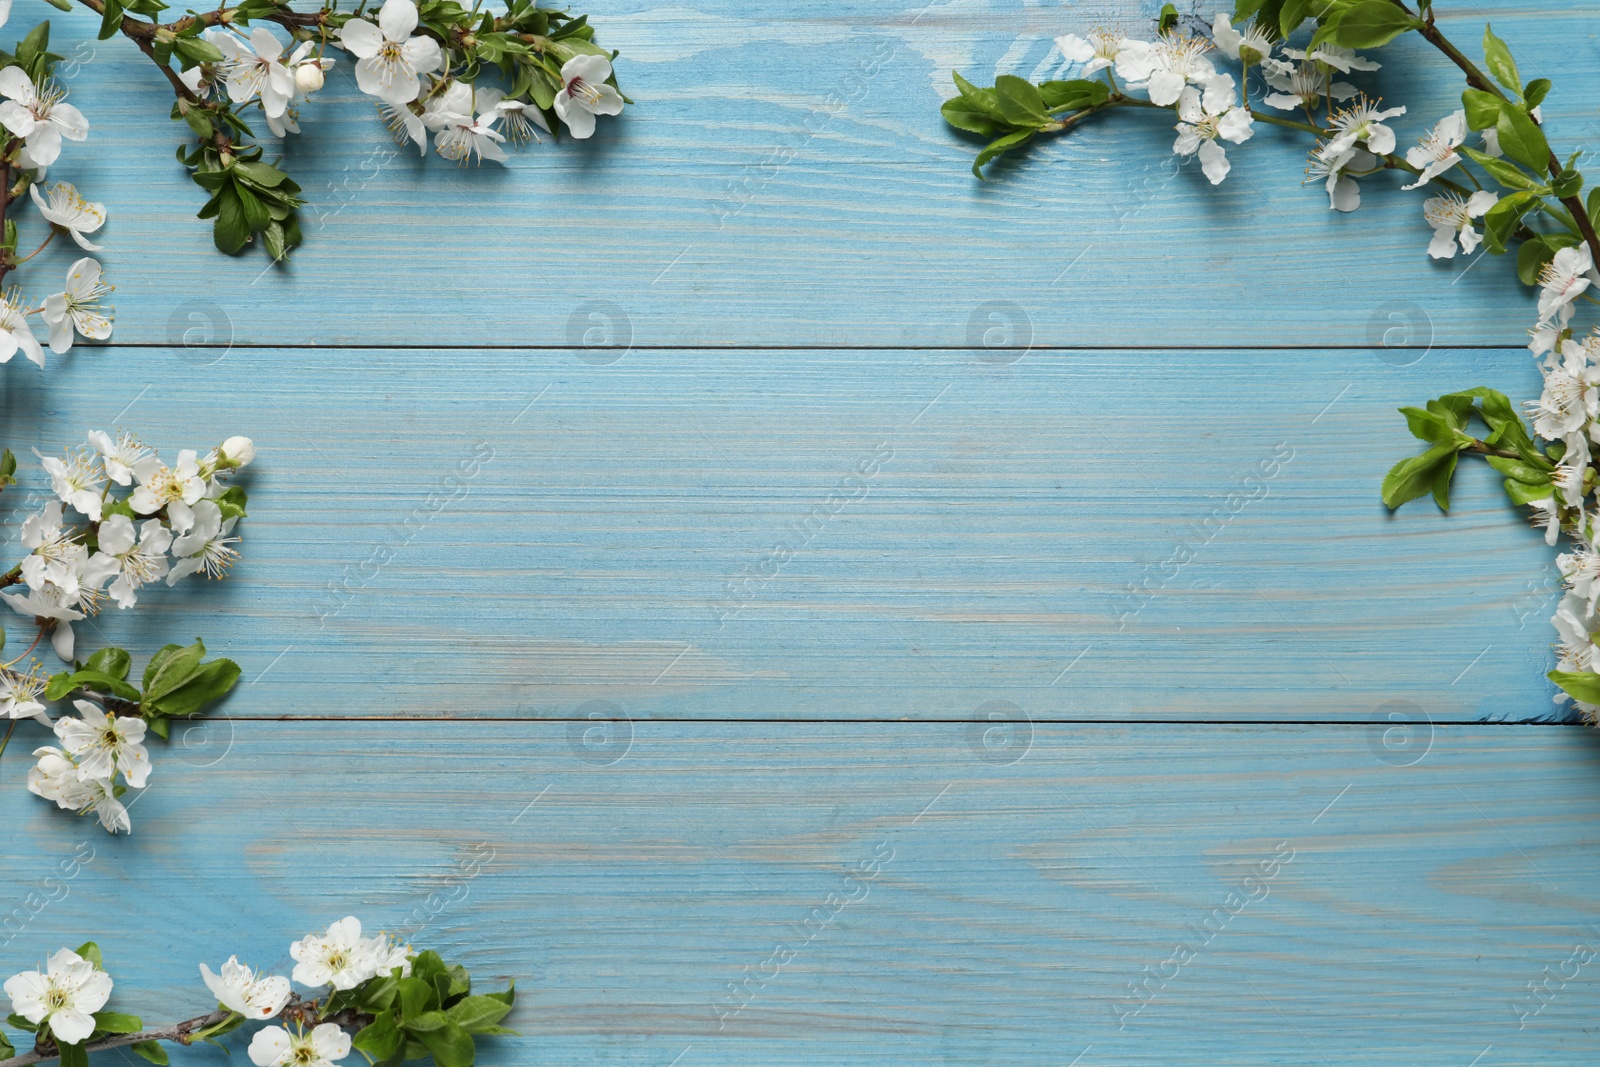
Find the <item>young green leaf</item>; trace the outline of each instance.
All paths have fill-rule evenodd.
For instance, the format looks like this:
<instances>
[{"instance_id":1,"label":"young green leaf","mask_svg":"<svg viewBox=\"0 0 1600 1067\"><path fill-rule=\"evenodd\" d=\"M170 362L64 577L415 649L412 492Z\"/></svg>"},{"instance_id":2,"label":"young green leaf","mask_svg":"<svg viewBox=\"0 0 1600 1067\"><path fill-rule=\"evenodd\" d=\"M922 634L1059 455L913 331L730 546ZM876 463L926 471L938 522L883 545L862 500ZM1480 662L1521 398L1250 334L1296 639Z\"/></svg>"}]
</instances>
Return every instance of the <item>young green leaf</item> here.
<instances>
[{"instance_id":1,"label":"young green leaf","mask_svg":"<svg viewBox=\"0 0 1600 1067\"><path fill-rule=\"evenodd\" d=\"M1549 162L1549 147L1543 132L1522 107L1511 103L1502 107L1496 126L1500 147L1507 155L1538 173L1545 172Z\"/></svg>"},{"instance_id":2,"label":"young green leaf","mask_svg":"<svg viewBox=\"0 0 1600 1067\"><path fill-rule=\"evenodd\" d=\"M1503 187L1512 189L1545 191L1546 187L1543 183L1531 177L1508 160L1491 156L1477 150L1462 146L1459 150L1493 177Z\"/></svg>"},{"instance_id":3,"label":"young green leaf","mask_svg":"<svg viewBox=\"0 0 1600 1067\"><path fill-rule=\"evenodd\" d=\"M1600 704L1600 675L1593 672L1565 672L1557 670L1547 671L1547 677L1569 695L1577 700L1587 704Z\"/></svg>"},{"instance_id":4,"label":"young green leaf","mask_svg":"<svg viewBox=\"0 0 1600 1067\"><path fill-rule=\"evenodd\" d=\"M974 161L972 168L973 174L982 180L983 176L981 168L993 159L1009 150L1022 146L1032 139L1036 131L1032 130L1024 130L1011 133L992 141L980 151Z\"/></svg>"},{"instance_id":5,"label":"young green leaf","mask_svg":"<svg viewBox=\"0 0 1600 1067\"><path fill-rule=\"evenodd\" d=\"M1401 34L1421 25L1414 17L1389 0L1361 0L1344 10L1338 20L1335 35L1338 44L1350 48L1373 48L1385 45Z\"/></svg>"},{"instance_id":6,"label":"young green leaf","mask_svg":"<svg viewBox=\"0 0 1600 1067\"><path fill-rule=\"evenodd\" d=\"M1486 24L1483 40L1486 64L1489 71L1501 85L1515 95L1520 95L1522 83L1514 60L1506 43L1494 34L1490 26Z\"/></svg>"},{"instance_id":7,"label":"young green leaf","mask_svg":"<svg viewBox=\"0 0 1600 1067\"><path fill-rule=\"evenodd\" d=\"M947 123L955 128L987 137L992 135L999 126L984 112L979 110L963 96L957 96L945 102L941 108L941 113Z\"/></svg>"},{"instance_id":8,"label":"young green leaf","mask_svg":"<svg viewBox=\"0 0 1600 1067\"><path fill-rule=\"evenodd\" d=\"M1047 120L1044 102L1039 89L1025 79L1012 75L1001 75L996 79L995 92L1002 117L1008 122L1016 126L1038 126Z\"/></svg>"},{"instance_id":9,"label":"young green leaf","mask_svg":"<svg viewBox=\"0 0 1600 1067\"><path fill-rule=\"evenodd\" d=\"M143 1027L140 1017L129 1014L107 1011L93 1013L96 1031L111 1034L126 1034L139 1032Z\"/></svg>"},{"instance_id":10,"label":"young green leaf","mask_svg":"<svg viewBox=\"0 0 1600 1067\"><path fill-rule=\"evenodd\" d=\"M1457 451L1453 444L1435 445L1423 454L1400 461L1388 473L1382 482L1382 498L1387 508L1394 509L1415 498L1434 491L1436 475L1448 463L1452 472Z\"/></svg>"},{"instance_id":11,"label":"young green leaf","mask_svg":"<svg viewBox=\"0 0 1600 1067\"><path fill-rule=\"evenodd\" d=\"M169 1059L166 1050L155 1040L137 1042L130 1046L130 1050L142 1058L154 1064L165 1066L169 1064Z\"/></svg>"}]
</instances>

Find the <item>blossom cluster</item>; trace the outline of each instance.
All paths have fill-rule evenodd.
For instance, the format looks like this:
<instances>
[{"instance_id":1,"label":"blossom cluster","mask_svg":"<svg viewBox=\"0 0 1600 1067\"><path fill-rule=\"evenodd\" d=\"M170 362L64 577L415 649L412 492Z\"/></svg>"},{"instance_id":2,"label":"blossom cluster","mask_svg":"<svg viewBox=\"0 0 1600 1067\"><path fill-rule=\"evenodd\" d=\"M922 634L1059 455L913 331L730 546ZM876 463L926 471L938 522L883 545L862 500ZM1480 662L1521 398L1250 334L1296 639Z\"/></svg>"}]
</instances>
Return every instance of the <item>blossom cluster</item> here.
<instances>
[{"instance_id":1,"label":"blossom cluster","mask_svg":"<svg viewBox=\"0 0 1600 1067\"><path fill-rule=\"evenodd\" d=\"M293 993L289 977L254 971L231 955L216 972L201 962L199 975L216 1002L216 1011L165 1028L145 1031L139 1018L105 1010L115 985L92 941L75 950L62 948L41 969L19 972L3 984L12 1006L11 1022L32 1031L36 1049L81 1063L86 1052L125 1046L154 1063L168 1062L160 1041L214 1040L248 1023L267 1023L252 1035L247 1052L254 1067L332 1067L357 1048L370 1060L417 1059L421 1047L442 1067L466 1067L473 1062L473 1036L514 1033L497 1025L513 1006L514 990L474 995L465 968L446 965L435 952L417 952L385 934L363 937L361 921L352 915L290 944L292 982L318 993L310 1000ZM11 1058L14 1048L0 1033L0 1064Z\"/></svg>"},{"instance_id":2,"label":"blossom cluster","mask_svg":"<svg viewBox=\"0 0 1600 1067\"><path fill-rule=\"evenodd\" d=\"M267 163L244 116L258 109L272 135L282 138L299 132L306 101L323 88L341 50L352 63L356 87L375 100L380 118L401 143L412 142L425 154L431 139L437 154L460 163L507 160L505 145L536 141L560 128L578 140L593 136L597 116L620 114L626 101L615 83L611 53L596 46L587 20L514 0L498 15L445 0L388 0L372 13L363 4L350 13L329 2L315 12L297 12L274 0L248 0L241 4L158 24L152 15L166 5L154 4L150 22L129 16L109 26L132 39L165 70L177 98L174 109L198 140L179 156L210 196L199 215L214 220L214 242L224 252L235 253L259 237L272 258L282 260L302 239L296 216L301 190L278 165Z\"/></svg>"},{"instance_id":3,"label":"blossom cluster","mask_svg":"<svg viewBox=\"0 0 1600 1067\"><path fill-rule=\"evenodd\" d=\"M24 583L27 592L0 592L0 600L50 633L52 646L62 660L71 661L74 651L73 623L97 612L108 598L124 609L135 606L141 587L164 578L168 586L194 573L221 578L238 557L234 527L244 512L244 491L226 484L227 476L254 460L255 447L247 437L232 437L202 456L195 450L181 450L171 466L133 435L91 431L87 443L61 457L38 456L57 498L23 522L21 540L29 555L0 579L0 584ZM125 496L114 495L113 488L130 490Z\"/></svg>"},{"instance_id":4,"label":"blossom cluster","mask_svg":"<svg viewBox=\"0 0 1600 1067\"><path fill-rule=\"evenodd\" d=\"M1413 13L1406 5L1339 0L1307 5L1283 0L1238 0L1234 12L1214 15L1207 36L1183 34L1174 5L1164 5L1154 41L1101 30L1056 38L1064 63L1081 67L1081 77L1038 84L1002 74L990 90L955 76L959 95L943 104L945 119L956 128L994 138L977 155L973 169L1042 135L1069 133L1090 116L1115 109L1176 109L1179 156L1198 155L1208 181L1219 185L1231 170L1223 142L1244 143L1259 123L1313 135L1306 181L1323 185L1332 210L1351 213L1362 202L1358 180L1388 169L1410 175L1405 190L1427 189L1421 212L1432 234L1426 252L1432 259L1516 250L1516 275L1538 295L1530 349L1540 361L1544 389L1523 418L1505 394L1481 386L1401 409L1411 433L1428 445L1426 451L1396 463L1383 480L1382 497L1390 508L1429 494L1446 510L1459 456L1479 456L1502 475L1511 502L1531 508L1552 547L1565 533L1572 545L1556 559L1566 590L1552 620L1559 636L1557 668L1548 675L1588 720L1600 722L1600 512L1594 444L1600 444L1600 327L1585 335L1572 324L1577 305L1598 283L1600 191L1581 198L1580 152L1563 163L1547 141L1541 105L1552 84L1542 77L1524 82L1509 45L1484 27L1481 65L1447 40L1426 3ZM1393 122L1408 112L1368 94L1353 81L1381 66L1360 53L1415 31L1466 76L1460 107L1441 117L1400 155ZM1303 25L1311 32L1299 48L1288 42ZM1240 82L1217 68L1225 62L1239 72ZM1488 428L1481 439L1470 431L1476 422Z\"/></svg>"},{"instance_id":5,"label":"blossom cluster","mask_svg":"<svg viewBox=\"0 0 1600 1067\"><path fill-rule=\"evenodd\" d=\"M75 106L66 102L67 91L49 76L53 56L48 53L48 24L43 24L25 38L0 71L0 216L26 190L49 229L35 252L19 257L15 218L7 219L0 235L0 280L46 247L57 234L66 234L85 251L101 251L88 237L103 226L107 217L104 205L86 200L69 181L45 182L46 170L60 159L64 140L81 142L87 139L90 123ZM0 291L0 363L7 363L19 352L41 368L46 364L44 350L29 319L39 316L49 349L58 354L67 353L78 337L105 341L112 333L112 311L100 303L112 291L97 260L84 256L70 265L64 287L35 305L16 287ZM5 23L10 7L0 10L0 27Z\"/></svg>"}]
</instances>

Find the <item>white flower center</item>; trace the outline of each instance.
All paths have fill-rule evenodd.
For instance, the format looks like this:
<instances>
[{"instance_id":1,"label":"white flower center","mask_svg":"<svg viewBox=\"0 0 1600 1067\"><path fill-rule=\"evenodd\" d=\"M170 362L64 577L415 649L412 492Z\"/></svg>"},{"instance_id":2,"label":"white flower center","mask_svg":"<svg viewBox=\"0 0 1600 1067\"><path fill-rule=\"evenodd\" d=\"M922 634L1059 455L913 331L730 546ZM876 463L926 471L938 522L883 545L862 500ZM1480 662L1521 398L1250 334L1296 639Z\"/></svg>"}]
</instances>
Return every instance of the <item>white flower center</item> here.
<instances>
[{"instance_id":1,"label":"white flower center","mask_svg":"<svg viewBox=\"0 0 1600 1067\"><path fill-rule=\"evenodd\" d=\"M567 90L570 97L582 101L585 106L591 109L600 102L600 94L598 89L587 82L581 77L574 77L567 85Z\"/></svg>"}]
</instances>

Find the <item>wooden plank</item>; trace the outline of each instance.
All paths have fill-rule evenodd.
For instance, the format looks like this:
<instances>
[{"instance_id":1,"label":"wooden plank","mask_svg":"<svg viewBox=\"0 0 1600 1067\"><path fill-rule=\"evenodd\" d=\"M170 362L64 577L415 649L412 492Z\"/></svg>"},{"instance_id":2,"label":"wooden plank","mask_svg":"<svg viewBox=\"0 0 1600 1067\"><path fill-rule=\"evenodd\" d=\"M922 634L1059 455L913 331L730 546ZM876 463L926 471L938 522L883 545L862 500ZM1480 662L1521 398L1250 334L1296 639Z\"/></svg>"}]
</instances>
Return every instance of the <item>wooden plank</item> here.
<instances>
[{"instance_id":1,"label":"wooden plank","mask_svg":"<svg viewBox=\"0 0 1600 1067\"><path fill-rule=\"evenodd\" d=\"M8 910L19 908L81 840L94 855L65 886L68 898L17 919L0 956L11 969L94 933L118 982L117 1006L160 1018L205 998L194 968L236 952L257 966L285 968L289 939L349 912L462 958L482 979L518 979L517 1039L495 1044L483 1064L939 1063L1006 1064L1318 1063L1393 1065L1569 1064L1594 1060L1600 991L1589 964L1564 964L1597 933L1595 734L1562 727L1441 727L1404 767L1364 727L1038 726L1019 763L982 760L965 726L945 724L636 724L629 745L584 750L566 724L244 723L185 760L158 752L152 788L134 805L135 835L115 841L15 788L20 766L9 758L0 803ZM1148 971L1168 978L1136 999L1127 990ZM1165 967L1177 943L1189 943L1195 958ZM1540 1002L1526 988L1558 973ZM793 956L762 969L780 944Z\"/></svg>"},{"instance_id":2,"label":"wooden plank","mask_svg":"<svg viewBox=\"0 0 1600 1067\"><path fill-rule=\"evenodd\" d=\"M979 184L966 172L975 147L942 125L937 109L953 66L983 78L1000 72L1047 73L1053 35L1106 22L1147 33L1151 5L1105 0L1072 8L815 0L756 8L734 0L599 2L588 6L606 42L624 51L622 74L638 105L589 144L547 145L522 154L508 167L466 171L392 147L342 61L287 151L287 165L306 189L308 247L289 270L264 272L260 255L231 261L208 249L208 226L191 218L201 198L173 159L165 85L124 42L93 42L98 20L78 14L54 19L65 80L94 124L91 147L70 146L51 176L73 180L110 207L105 256L118 290L118 342L180 347L187 343L570 346L587 333L669 345L833 345L974 347L996 303L1036 345L1522 344L1534 314L1506 264L1430 263L1419 200L1385 179L1366 182L1367 205L1355 220L1328 211L1322 191L1298 185L1305 145L1275 129L1234 150L1235 174L1215 190L1194 169L1172 167L1170 121L1142 114L1092 126ZM1525 76L1556 80L1544 110L1557 146L1587 144L1600 75L1581 48L1600 9L1593 0L1563 6L1520 0L1483 10L1441 4L1441 23L1472 51L1486 16L1513 45ZM1406 141L1459 104L1460 84L1436 57L1409 43L1395 46L1375 87L1412 110L1399 127ZM75 252L49 249L42 271L53 278Z\"/></svg>"},{"instance_id":3,"label":"wooden plank","mask_svg":"<svg viewBox=\"0 0 1600 1067\"><path fill-rule=\"evenodd\" d=\"M956 352L636 351L606 366L549 353L237 350L199 369L155 352L141 362L83 356L48 378L13 377L0 409L16 444L60 449L94 425L130 424L167 450L247 432L260 443L242 563L228 582L149 590L135 612L102 612L85 638L145 650L198 635L244 664L246 683L228 705L233 715L565 717L595 699L641 718L963 718L990 700L1010 700L1038 719L1365 719L1399 699L1438 721L1548 718L1553 556L1478 465L1465 465L1451 517L1422 501L1390 517L1376 496L1383 471L1414 448L1395 407L1478 382L1526 396L1537 374L1523 351L1436 351L1406 368L1367 352L1049 352L992 364ZM0 500L14 520L43 482L38 470Z\"/></svg>"}]
</instances>

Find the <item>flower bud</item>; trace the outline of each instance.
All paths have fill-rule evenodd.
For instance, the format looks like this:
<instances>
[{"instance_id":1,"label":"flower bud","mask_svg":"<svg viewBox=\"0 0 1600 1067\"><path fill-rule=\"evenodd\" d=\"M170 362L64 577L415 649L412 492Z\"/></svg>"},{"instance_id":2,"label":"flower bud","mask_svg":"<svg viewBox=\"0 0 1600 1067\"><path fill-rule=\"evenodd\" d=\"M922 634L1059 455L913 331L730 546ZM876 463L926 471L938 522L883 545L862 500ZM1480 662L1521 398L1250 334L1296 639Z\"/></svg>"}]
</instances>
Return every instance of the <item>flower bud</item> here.
<instances>
[{"instance_id":1,"label":"flower bud","mask_svg":"<svg viewBox=\"0 0 1600 1067\"><path fill-rule=\"evenodd\" d=\"M255 446L250 438L242 436L233 436L223 442L218 453L218 466L231 469L247 466L255 457Z\"/></svg>"},{"instance_id":2,"label":"flower bud","mask_svg":"<svg viewBox=\"0 0 1600 1067\"><path fill-rule=\"evenodd\" d=\"M294 72L294 78L297 89L302 93L308 95L321 89L325 81L324 73L319 62L314 59L297 65Z\"/></svg>"}]
</instances>

